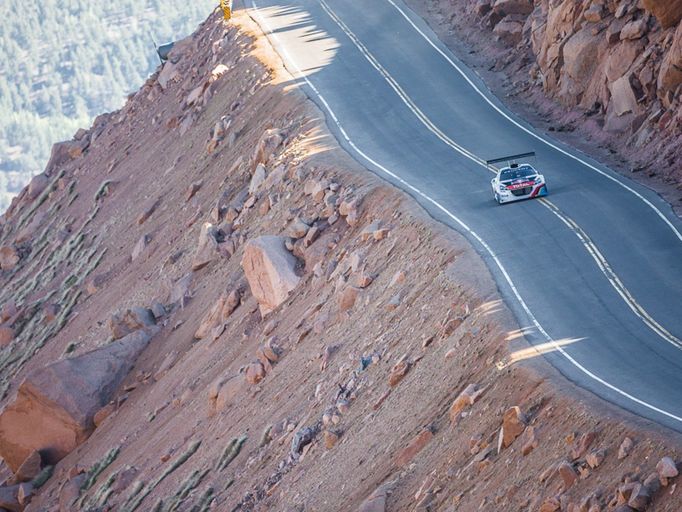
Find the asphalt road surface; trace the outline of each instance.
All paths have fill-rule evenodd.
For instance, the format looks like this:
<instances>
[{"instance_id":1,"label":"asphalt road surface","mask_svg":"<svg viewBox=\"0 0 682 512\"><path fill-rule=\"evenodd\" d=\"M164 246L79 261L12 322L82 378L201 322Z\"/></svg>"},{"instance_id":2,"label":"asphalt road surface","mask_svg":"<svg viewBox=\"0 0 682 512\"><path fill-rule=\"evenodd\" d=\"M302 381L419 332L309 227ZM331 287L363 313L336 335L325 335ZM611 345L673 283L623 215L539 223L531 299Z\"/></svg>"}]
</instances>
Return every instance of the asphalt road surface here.
<instances>
[{"instance_id":1,"label":"asphalt road surface","mask_svg":"<svg viewBox=\"0 0 682 512\"><path fill-rule=\"evenodd\" d=\"M682 432L682 225L667 203L650 190L616 174L596 161L539 133L504 107L475 75L452 55L423 21L399 0L244 0L245 5L270 38L292 75L327 116L328 124L344 148L366 167L410 193L435 217L465 235L484 258L528 339L566 378L605 399L639 415ZM499 206L493 203L489 172L481 160L528 151L537 152L537 168L547 177L549 197Z\"/></svg>"}]
</instances>

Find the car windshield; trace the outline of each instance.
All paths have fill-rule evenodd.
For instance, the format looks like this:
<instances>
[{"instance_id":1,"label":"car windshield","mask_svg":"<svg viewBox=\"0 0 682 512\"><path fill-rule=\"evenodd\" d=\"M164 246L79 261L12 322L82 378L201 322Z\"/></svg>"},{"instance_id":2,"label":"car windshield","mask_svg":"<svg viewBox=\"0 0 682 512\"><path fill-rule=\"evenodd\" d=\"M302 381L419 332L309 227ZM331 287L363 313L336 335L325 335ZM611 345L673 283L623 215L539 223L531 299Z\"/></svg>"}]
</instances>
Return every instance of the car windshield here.
<instances>
[{"instance_id":1,"label":"car windshield","mask_svg":"<svg viewBox=\"0 0 682 512\"><path fill-rule=\"evenodd\" d=\"M527 166L516 167L518 168L509 168L502 170L500 176L500 180L503 181L513 180L525 178L533 176L536 174L535 170L531 167L526 165Z\"/></svg>"}]
</instances>

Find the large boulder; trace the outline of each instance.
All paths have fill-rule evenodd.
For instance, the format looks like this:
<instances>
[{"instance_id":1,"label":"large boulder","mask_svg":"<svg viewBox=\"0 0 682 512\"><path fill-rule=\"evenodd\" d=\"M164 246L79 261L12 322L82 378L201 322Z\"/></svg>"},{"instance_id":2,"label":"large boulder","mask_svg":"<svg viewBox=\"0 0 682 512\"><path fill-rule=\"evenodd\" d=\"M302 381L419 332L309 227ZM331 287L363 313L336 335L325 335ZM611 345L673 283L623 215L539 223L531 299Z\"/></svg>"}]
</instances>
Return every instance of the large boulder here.
<instances>
[{"instance_id":1,"label":"large boulder","mask_svg":"<svg viewBox=\"0 0 682 512\"><path fill-rule=\"evenodd\" d=\"M531 13L534 8L533 2L530 0L496 0L493 6L493 10L503 16L514 14L522 14L526 15Z\"/></svg>"},{"instance_id":2,"label":"large boulder","mask_svg":"<svg viewBox=\"0 0 682 512\"><path fill-rule=\"evenodd\" d=\"M39 451L45 464L55 464L88 438L95 427L93 420L97 411L107 404L130 371L139 355L147 346L155 330L140 330L112 343L77 357L57 361L41 369L31 372L22 383L13 399L0 414L0 455L11 469L16 472L23 462L35 451Z\"/></svg>"},{"instance_id":3,"label":"large boulder","mask_svg":"<svg viewBox=\"0 0 682 512\"><path fill-rule=\"evenodd\" d=\"M599 61L600 48L603 38L594 35L591 30L586 28L577 32L570 37L563 47L563 64L560 93L563 101L569 104L576 104L580 102L581 96L590 81Z\"/></svg>"},{"instance_id":4,"label":"large boulder","mask_svg":"<svg viewBox=\"0 0 682 512\"><path fill-rule=\"evenodd\" d=\"M294 290L301 279L296 272L298 261L287 249L285 245L285 238L276 236L264 236L249 241L246 245L241 263L252 292L258 303L262 314L266 314L275 309L288 298L290 292Z\"/></svg>"},{"instance_id":5,"label":"large boulder","mask_svg":"<svg viewBox=\"0 0 682 512\"><path fill-rule=\"evenodd\" d=\"M503 19L500 23L497 24L493 30L494 34L502 41L510 45L516 45L520 42L522 38L523 24L519 21Z\"/></svg>"},{"instance_id":6,"label":"large boulder","mask_svg":"<svg viewBox=\"0 0 682 512\"><path fill-rule=\"evenodd\" d=\"M621 116L627 113L638 113L639 110L635 93L630 82L630 75L626 75L613 82L610 86L611 95L612 97L610 107L617 116Z\"/></svg>"},{"instance_id":7,"label":"large boulder","mask_svg":"<svg viewBox=\"0 0 682 512\"><path fill-rule=\"evenodd\" d=\"M643 0L644 7L655 16L664 29L675 26L682 18L682 0Z\"/></svg>"}]
</instances>

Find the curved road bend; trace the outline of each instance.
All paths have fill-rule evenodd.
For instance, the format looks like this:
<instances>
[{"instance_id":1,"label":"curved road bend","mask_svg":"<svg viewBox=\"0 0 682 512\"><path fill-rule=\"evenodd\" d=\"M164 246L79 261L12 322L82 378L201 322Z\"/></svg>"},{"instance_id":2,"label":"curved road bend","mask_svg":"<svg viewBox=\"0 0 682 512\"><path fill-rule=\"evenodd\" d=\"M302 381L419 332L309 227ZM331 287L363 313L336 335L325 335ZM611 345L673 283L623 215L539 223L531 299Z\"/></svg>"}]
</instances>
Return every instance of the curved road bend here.
<instances>
[{"instance_id":1,"label":"curved road bend","mask_svg":"<svg viewBox=\"0 0 682 512\"><path fill-rule=\"evenodd\" d=\"M399 0L243 0L250 13L268 35L290 71L327 116L328 124L343 146L365 166L412 194L432 215L465 235L486 261L520 325L529 327L528 342L552 348L543 356L571 381L630 411L682 433L682 223L659 196L572 149L543 136L508 111L488 92L481 80L454 57L423 22ZM546 176L550 193L547 200L533 200L496 207L491 197L490 174L480 160L534 150L537 154L538 166Z\"/></svg>"}]
</instances>

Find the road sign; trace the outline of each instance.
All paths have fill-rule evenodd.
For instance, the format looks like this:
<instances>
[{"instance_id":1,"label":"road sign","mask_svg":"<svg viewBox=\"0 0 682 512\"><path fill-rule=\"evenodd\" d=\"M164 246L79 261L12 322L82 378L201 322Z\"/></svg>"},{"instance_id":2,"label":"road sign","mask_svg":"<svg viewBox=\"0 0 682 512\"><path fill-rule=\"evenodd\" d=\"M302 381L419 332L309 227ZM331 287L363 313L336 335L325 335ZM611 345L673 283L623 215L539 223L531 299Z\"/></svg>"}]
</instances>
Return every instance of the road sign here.
<instances>
[{"instance_id":1,"label":"road sign","mask_svg":"<svg viewBox=\"0 0 682 512\"><path fill-rule=\"evenodd\" d=\"M224 14L224 19L228 21L231 17L232 13L232 0L220 0L220 4Z\"/></svg>"}]
</instances>

